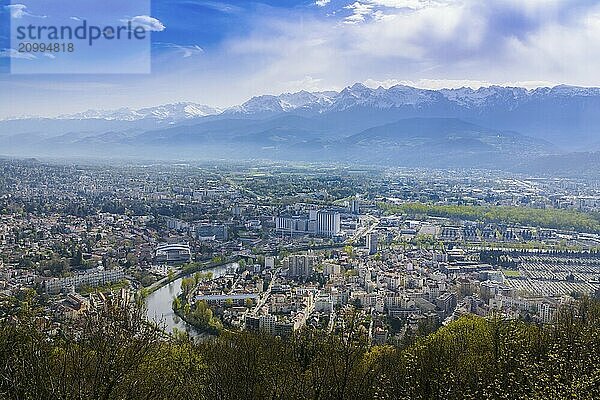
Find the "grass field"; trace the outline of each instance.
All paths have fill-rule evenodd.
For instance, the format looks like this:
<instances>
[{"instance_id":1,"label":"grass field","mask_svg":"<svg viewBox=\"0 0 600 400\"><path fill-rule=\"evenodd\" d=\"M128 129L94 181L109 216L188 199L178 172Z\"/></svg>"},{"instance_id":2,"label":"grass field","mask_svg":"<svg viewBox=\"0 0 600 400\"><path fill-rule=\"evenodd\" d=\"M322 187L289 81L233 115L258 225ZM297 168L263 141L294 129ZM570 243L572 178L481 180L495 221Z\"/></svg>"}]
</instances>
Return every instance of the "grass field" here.
<instances>
[{"instance_id":1,"label":"grass field","mask_svg":"<svg viewBox=\"0 0 600 400\"><path fill-rule=\"evenodd\" d=\"M521 275L519 271L504 269L502 269L502 271L506 278L507 277L520 277Z\"/></svg>"}]
</instances>

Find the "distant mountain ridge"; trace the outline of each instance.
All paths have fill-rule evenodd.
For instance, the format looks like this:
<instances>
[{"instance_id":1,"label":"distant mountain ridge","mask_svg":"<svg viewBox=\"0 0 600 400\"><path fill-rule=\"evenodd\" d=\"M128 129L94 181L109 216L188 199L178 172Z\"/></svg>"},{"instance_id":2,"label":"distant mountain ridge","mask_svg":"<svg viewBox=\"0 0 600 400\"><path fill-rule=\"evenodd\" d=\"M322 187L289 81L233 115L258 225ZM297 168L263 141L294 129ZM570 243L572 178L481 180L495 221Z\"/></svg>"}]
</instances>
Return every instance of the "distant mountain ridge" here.
<instances>
[{"instance_id":1,"label":"distant mountain ridge","mask_svg":"<svg viewBox=\"0 0 600 400\"><path fill-rule=\"evenodd\" d=\"M178 121L188 119L220 114L223 110L219 108L188 102L181 102L134 110L129 108L123 108L115 110L89 110L84 112L73 114L60 115L56 119L70 120L85 119L96 119L126 121L134 121L149 118L160 120L167 120Z\"/></svg>"},{"instance_id":2,"label":"distant mountain ridge","mask_svg":"<svg viewBox=\"0 0 600 400\"><path fill-rule=\"evenodd\" d=\"M166 119L174 119L195 118L221 114L234 115L251 115L259 113L282 113L296 111L323 113L341 111L357 107L367 107L381 109L399 108L409 106L420 108L438 103L469 109L504 107L516 109L526 103L560 98L564 100L576 98L590 99L600 97L600 88L591 88L563 85L530 89L515 87L492 86L475 89L466 87L455 89L423 89L402 85L396 85L389 88L370 88L359 82L340 91L309 92L304 90L294 93L285 93L278 95L262 95L253 97L241 105L224 109L190 102L180 102L139 109L123 108L111 110L90 110L78 113L61 115L53 119L97 119L131 121L147 118ZM11 120L38 119L42 117L7 118Z\"/></svg>"},{"instance_id":3,"label":"distant mountain ridge","mask_svg":"<svg viewBox=\"0 0 600 400\"><path fill-rule=\"evenodd\" d=\"M485 106L494 107L504 103L510 106L516 107L525 102L560 97L572 98L577 97L595 97L600 96L600 88L591 88L563 85L533 89L528 89L517 87L491 86L474 89L466 87L455 89L422 89L404 85L396 85L389 88L370 88L359 82L338 92L310 92L302 91L295 93L285 93L277 96L271 95L266 95L254 97L241 105L227 110L229 112L242 112L250 113L258 111L275 111L284 112L296 109L314 110L320 113L334 111L342 111L348 108L359 106L382 108L390 108L406 106L417 106L447 101L461 107L474 108Z\"/></svg>"},{"instance_id":4,"label":"distant mountain ridge","mask_svg":"<svg viewBox=\"0 0 600 400\"><path fill-rule=\"evenodd\" d=\"M339 91L285 93L253 97L244 103L224 110L194 103L177 103L135 110L89 111L50 119L35 118L0 121L0 145L6 154L51 155L70 153L91 155L200 158L205 157L348 161L373 162L393 165L478 166L506 168L542 157L547 160L577 151L600 151L600 89L565 86L529 90L516 87L493 86L477 89L468 88L431 90L399 85L388 88L370 88L358 83Z\"/></svg>"}]
</instances>

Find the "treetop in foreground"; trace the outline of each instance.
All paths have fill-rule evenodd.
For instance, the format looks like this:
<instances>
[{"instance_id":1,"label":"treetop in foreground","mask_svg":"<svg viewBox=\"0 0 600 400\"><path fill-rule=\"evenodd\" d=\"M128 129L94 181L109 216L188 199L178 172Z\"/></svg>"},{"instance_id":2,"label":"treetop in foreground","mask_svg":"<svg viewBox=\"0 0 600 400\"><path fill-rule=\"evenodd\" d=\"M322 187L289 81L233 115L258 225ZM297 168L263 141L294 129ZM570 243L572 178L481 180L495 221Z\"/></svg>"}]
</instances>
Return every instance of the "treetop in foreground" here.
<instances>
[{"instance_id":1,"label":"treetop in foreground","mask_svg":"<svg viewBox=\"0 0 600 400\"><path fill-rule=\"evenodd\" d=\"M0 324L0 398L7 399L430 399L592 399L600 397L600 302L584 299L560 310L554 324L538 325L495 318L464 317L427 336L416 338L404 347L368 346L368 339L350 314L342 334L330 335L307 329L288 339L244 333L228 333L197 344L182 332L167 337L144 321L142 311L109 308L98 314L90 315L71 328L49 335L31 315L20 315Z\"/></svg>"}]
</instances>

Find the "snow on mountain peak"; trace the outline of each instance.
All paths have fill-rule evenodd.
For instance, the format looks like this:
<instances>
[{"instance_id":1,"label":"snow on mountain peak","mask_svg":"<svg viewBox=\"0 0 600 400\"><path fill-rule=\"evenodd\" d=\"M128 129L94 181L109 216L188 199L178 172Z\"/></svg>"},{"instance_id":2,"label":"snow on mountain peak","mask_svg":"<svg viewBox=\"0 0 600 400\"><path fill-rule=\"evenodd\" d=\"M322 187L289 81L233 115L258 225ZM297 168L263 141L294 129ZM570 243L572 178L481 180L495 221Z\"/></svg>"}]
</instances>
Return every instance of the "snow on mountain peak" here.
<instances>
[{"instance_id":1,"label":"snow on mountain peak","mask_svg":"<svg viewBox=\"0 0 600 400\"><path fill-rule=\"evenodd\" d=\"M569 96L569 97L578 96L588 97L589 96L596 96L600 95L600 88L592 87L583 87L564 85L559 85L550 89L549 92L554 95Z\"/></svg>"},{"instance_id":2,"label":"snow on mountain peak","mask_svg":"<svg viewBox=\"0 0 600 400\"><path fill-rule=\"evenodd\" d=\"M294 93L285 93L278 95L263 95L253 97L241 105L227 109L226 114L274 114L297 111L321 113L347 110L354 107L363 107L383 109L406 107L421 108L431 104L444 102L467 108L491 108L500 106L512 109L527 100L554 97L579 97L600 96L600 89L561 85L551 88L541 88L530 90L518 87L491 86L474 89L466 87L455 89L443 89L437 90L423 89L402 85L393 86L387 89L382 87L373 90L361 83L356 83L339 91L311 92L304 90ZM224 110L194 103L182 102L134 110L127 108L106 111L98 110L89 110L81 113L59 117L59 119L96 119L133 121L150 118L162 121L174 122L192 118L221 114Z\"/></svg>"},{"instance_id":3,"label":"snow on mountain peak","mask_svg":"<svg viewBox=\"0 0 600 400\"><path fill-rule=\"evenodd\" d=\"M128 108L123 108L112 110L90 110L79 113L59 116L58 119L98 119L124 121L135 121L148 118L160 120L164 120L177 121L186 119L220 114L223 111L214 107L186 102L168 104L135 110Z\"/></svg>"},{"instance_id":4,"label":"snow on mountain peak","mask_svg":"<svg viewBox=\"0 0 600 400\"><path fill-rule=\"evenodd\" d=\"M524 88L506 87L492 85L492 86L475 89L464 87L457 89L443 89L439 91L445 98L462 106L469 107L473 107L492 106L498 103L514 102L515 103L530 97L531 92Z\"/></svg>"}]
</instances>

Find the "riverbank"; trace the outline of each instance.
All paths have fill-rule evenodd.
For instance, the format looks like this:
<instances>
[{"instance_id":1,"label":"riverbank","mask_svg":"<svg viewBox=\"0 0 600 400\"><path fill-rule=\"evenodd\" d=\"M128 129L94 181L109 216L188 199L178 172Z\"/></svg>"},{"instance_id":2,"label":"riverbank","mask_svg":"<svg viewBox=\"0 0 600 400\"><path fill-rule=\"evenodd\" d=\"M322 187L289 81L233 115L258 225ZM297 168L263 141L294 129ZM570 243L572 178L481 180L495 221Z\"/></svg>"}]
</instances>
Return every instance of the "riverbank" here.
<instances>
[{"instance_id":1,"label":"riverbank","mask_svg":"<svg viewBox=\"0 0 600 400\"><path fill-rule=\"evenodd\" d=\"M195 332L197 334L196 337L201 337L205 338L212 337L216 337L220 335L224 328L218 329L207 327L202 327L197 324L185 315L185 314L181 309L177 309L173 308L175 315L192 328Z\"/></svg>"},{"instance_id":2,"label":"riverbank","mask_svg":"<svg viewBox=\"0 0 600 400\"><path fill-rule=\"evenodd\" d=\"M155 287L153 291L144 297L147 318L168 333L172 332L175 329L189 333L193 337L201 336L193 326L176 314L173 309L173 299L182 293L182 282L186 277L201 271L210 272L216 277L220 276L226 273L229 267L237 264L228 259L227 262L211 263L200 265L195 268L189 268L173 276L173 279L169 279L169 282L165 279L159 287Z\"/></svg>"},{"instance_id":3,"label":"riverbank","mask_svg":"<svg viewBox=\"0 0 600 400\"><path fill-rule=\"evenodd\" d=\"M139 289L145 297L181 278L187 277L197 272L201 272L232 263L238 262L243 257L232 257L234 258L223 260L225 261L202 263L195 263L183 268L172 276L168 276L154 283L146 288Z\"/></svg>"},{"instance_id":4,"label":"riverbank","mask_svg":"<svg viewBox=\"0 0 600 400\"><path fill-rule=\"evenodd\" d=\"M171 276L164 278L150 286L139 290L146 305L148 319L153 320L157 325L162 326L166 332L170 332L174 329L185 331L193 336L197 336L198 329L180 313L176 313L173 309L173 299L182 293L182 282L184 278L191 276L198 272L213 272L215 278L227 272L225 266L237 263L246 257L239 255L216 262L197 263L187 266ZM345 244L334 244L325 246L297 247L291 250L290 254L310 250L322 251L323 250L341 248Z\"/></svg>"}]
</instances>

